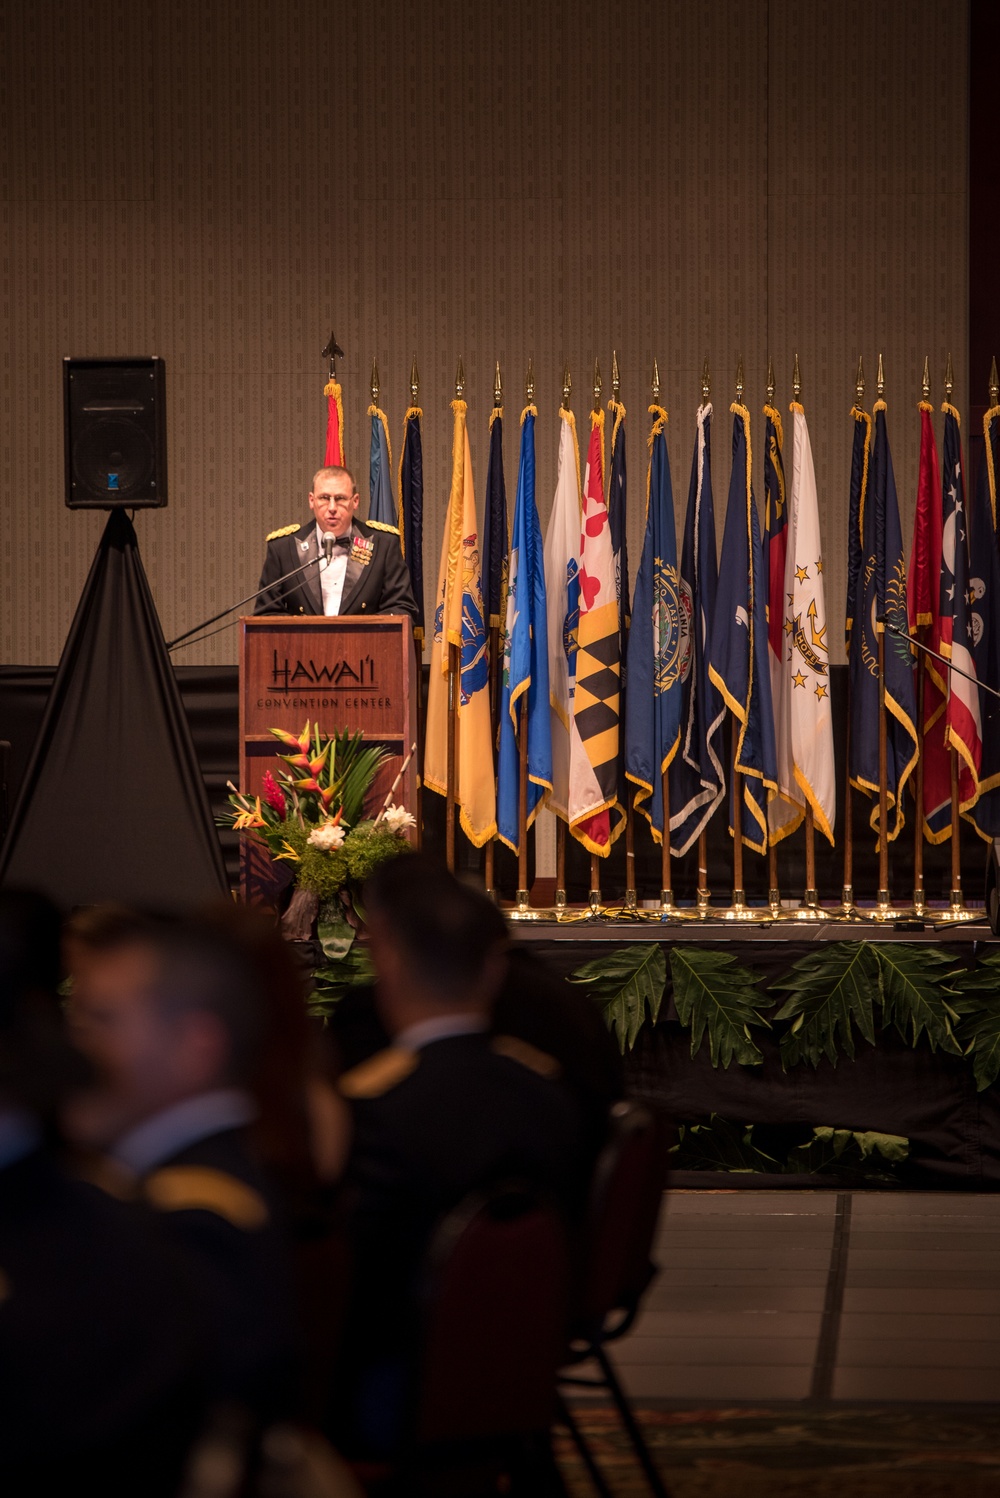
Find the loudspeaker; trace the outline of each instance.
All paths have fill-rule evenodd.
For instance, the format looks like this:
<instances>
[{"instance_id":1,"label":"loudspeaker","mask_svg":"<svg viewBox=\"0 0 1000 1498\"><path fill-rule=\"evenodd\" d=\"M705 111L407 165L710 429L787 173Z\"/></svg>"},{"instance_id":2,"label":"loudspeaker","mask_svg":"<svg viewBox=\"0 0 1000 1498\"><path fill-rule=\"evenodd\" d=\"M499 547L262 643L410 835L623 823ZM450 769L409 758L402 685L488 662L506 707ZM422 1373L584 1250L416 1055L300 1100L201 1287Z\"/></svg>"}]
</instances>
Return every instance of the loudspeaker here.
<instances>
[{"instance_id":1,"label":"loudspeaker","mask_svg":"<svg viewBox=\"0 0 1000 1498\"><path fill-rule=\"evenodd\" d=\"M155 356L146 358L63 359L65 471L65 503L71 508L164 507L167 499L165 368L163 359Z\"/></svg>"}]
</instances>

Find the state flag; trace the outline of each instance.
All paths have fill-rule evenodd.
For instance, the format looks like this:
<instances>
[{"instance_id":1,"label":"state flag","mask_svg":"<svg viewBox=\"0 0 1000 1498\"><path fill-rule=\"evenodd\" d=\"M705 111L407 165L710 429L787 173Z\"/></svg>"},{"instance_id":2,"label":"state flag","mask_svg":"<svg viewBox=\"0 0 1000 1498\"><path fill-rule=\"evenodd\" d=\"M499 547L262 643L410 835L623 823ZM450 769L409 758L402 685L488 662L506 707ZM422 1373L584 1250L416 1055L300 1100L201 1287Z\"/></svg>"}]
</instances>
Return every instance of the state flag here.
<instances>
[{"instance_id":1,"label":"state flag","mask_svg":"<svg viewBox=\"0 0 1000 1498\"><path fill-rule=\"evenodd\" d=\"M503 667L499 715L499 763L497 789L498 837L516 853L520 853L520 753L523 705L526 701L527 731L527 783L526 826L530 828L552 784L552 751L549 694L548 637L543 547L535 493L535 406L528 406L522 414L520 452L507 585Z\"/></svg>"},{"instance_id":2,"label":"state flag","mask_svg":"<svg viewBox=\"0 0 1000 1498\"><path fill-rule=\"evenodd\" d=\"M367 409L371 420L370 453L370 477L368 526L398 535L399 531L392 488L392 475L391 452L387 420L384 412L374 403Z\"/></svg>"},{"instance_id":3,"label":"state flag","mask_svg":"<svg viewBox=\"0 0 1000 1498\"><path fill-rule=\"evenodd\" d=\"M425 632L425 621L423 575L423 491L421 409L413 405L405 413L398 479L398 492L401 545L410 578L411 587L417 611L413 635L421 648Z\"/></svg>"},{"instance_id":4,"label":"state flag","mask_svg":"<svg viewBox=\"0 0 1000 1498\"><path fill-rule=\"evenodd\" d=\"M451 644L459 648L457 720L456 797L462 829L477 848L496 833L495 788L488 690L489 681L487 643L483 608L479 541L465 400L451 402L454 414L452 478L440 561L430 665L423 781L433 791L447 796L449 650Z\"/></svg>"},{"instance_id":5,"label":"state flag","mask_svg":"<svg viewBox=\"0 0 1000 1498\"><path fill-rule=\"evenodd\" d=\"M908 618L911 633L918 635L929 648L941 655L942 501L937 452L932 420L933 407L928 401L919 402L921 431L917 497L908 581ZM947 666L930 654L917 658L923 660L922 767L922 832L930 843L940 843L950 835L951 812L950 757L945 741L946 720Z\"/></svg>"}]
</instances>

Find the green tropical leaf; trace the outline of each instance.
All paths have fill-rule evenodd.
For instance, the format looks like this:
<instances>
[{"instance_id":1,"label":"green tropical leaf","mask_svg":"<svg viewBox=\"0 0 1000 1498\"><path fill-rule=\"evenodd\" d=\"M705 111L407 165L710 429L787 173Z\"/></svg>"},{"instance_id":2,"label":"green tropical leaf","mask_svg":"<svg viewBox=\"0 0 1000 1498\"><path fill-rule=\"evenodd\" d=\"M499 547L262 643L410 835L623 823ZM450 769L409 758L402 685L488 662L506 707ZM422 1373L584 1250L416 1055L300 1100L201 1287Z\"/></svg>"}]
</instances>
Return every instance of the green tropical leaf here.
<instances>
[{"instance_id":1,"label":"green tropical leaf","mask_svg":"<svg viewBox=\"0 0 1000 1498\"><path fill-rule=\"evenodd\" d=\"M750 1026L771 1028L761 1011L770 1002L758 991L753 973L738 963L731 954L713 949L699 949L686 944L671 947L670 957L674 1002L680 1022L691 1031L691 1057L697 1054L707 1030L712 1066L727 1068L734 1059L744 1065L760 1064L764 1058L750 1035Z\"/></svg>"},{"instance_id":2,"label":"green tropical leaf","mask_svg":"<svg viewBox=\"0 0 1000 1498\"><path fill-rule=\"evenodd\" d=\"M569 975L569 981L589 985L591 999L602 1006L609 1029L617 1033L620 1050L632 1049L648 1011L652 1024L658 1020L666 981L666 961L662 947L656 942L632 944L586 964Z\"/></svg>"},{"instance_id":3,"label":"green tropical leaf","mask_svg":"<svg viewBox=\"0 0 1000 1498\"><path fill-rule=\"evenodd\" d=\"M881 988L883 1009L886 1020L894 1024L901 1037L913 1046L925 1032L932 1051L940 1049L953 1054L963 1053L952 1028L959 1018L953 1002L957 997L954 981L958 974L958 967L953 957L937 949L903 942L874 944L881 973Z\"/></svg>"},{"instance_id":4,"label":"green tropical leaf","mask_svg":"<svg viewBox=\"0 0 1000 1498\"><path fill-rule=\"evenodd\" d=\"M838 1059L837 1038L847 1056L853 1059L855 1052L852 1020L868 1043L875 1044L873 996L878 994L880 970L873 948L867 943L839 942L818 948L796 962L787 976L771 984L771 990L787 992L789 996L773 1018L775 1022L793 1020L791 1028L781 1039L780 1046L783 1070L806 1058L815 1068L824 1054L835 1066Z\"/></svg>"},{"instance_id":5,"label":"green tropical leaf","mask_svg":"<svg viewBox=\"0 0 1000 1498\"><path fill-rule=\"evenodd\" d=\"M955 1036L964 1053L971 1056L977 1090L982 1091L993 1084L1000 1073L1000 953L983 959L972 969L958 974L952 981L960 996L953 1005L961 1017Z\"/></svg>"},{"instance_id":6,"label":"green tropical leaf","mask_svg":"<svg viewBox=\"0 0 1000 1498\"><path fill-rule=\"evenodd\" d=\"M678 1142L670 1151L672 1169L698 1171L725 1171L733 1173L753 1173L782 1174L783 1163L754 1144L752 1124L738 1125L712 1113L707 1124L678 1125Z\"/></svg>"},{"instance_id":7,"label":"green tropical leaf","mask_svg":"<svg viewBox=\"0 0 1000 1498\"><path fill-rule=\"evenodd\" d=\"M861 1132L817 1126L813 1131L813 1138L789 1152L785 1168L787 1174L835 1174L843 1178L872 1179L895 1179L892 1167L905 1161L909 1154L909 1142L907 1138L871 1131Z\"/></svg>"}]
</instances>

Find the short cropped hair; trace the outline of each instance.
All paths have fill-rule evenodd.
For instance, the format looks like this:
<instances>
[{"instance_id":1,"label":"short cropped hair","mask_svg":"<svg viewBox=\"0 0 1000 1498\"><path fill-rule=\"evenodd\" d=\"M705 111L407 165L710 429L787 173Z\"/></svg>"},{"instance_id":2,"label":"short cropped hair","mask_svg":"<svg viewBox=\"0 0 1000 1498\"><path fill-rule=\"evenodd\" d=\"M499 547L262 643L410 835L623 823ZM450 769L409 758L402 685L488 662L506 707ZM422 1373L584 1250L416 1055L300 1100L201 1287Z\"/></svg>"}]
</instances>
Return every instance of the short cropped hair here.
<instances>
[{"instance_id":1,"label":"short cropped hair","mask_svg":"<svg viewBox=\"0 0 1000 1498\"><path fill-rule=\"evenodd\" d=\"M456 879L443 864L420 854L407 854L382 865L366 883L363 897L366 908L386 921L393 938L403 950L417 978L435 987L443 999L457 1001L466 995L483 976L489 961L507 943L508 931L502 916L489 897Z\"/></svg>"},{"instance_id":2,"label":"short cropped hair","mask_svg":"<svg viewBox=\"0 0 1000 1498\"><path fill-rule=\"evenodd\" d=\"M312 487L312 492L315 492L318 480L328 477L334 478L345 476L349 478L352 486L352 493L357 493L357 486L353 473L343 465L333 465L320 468L313 476Z\"/></svg>"}]
</instances>

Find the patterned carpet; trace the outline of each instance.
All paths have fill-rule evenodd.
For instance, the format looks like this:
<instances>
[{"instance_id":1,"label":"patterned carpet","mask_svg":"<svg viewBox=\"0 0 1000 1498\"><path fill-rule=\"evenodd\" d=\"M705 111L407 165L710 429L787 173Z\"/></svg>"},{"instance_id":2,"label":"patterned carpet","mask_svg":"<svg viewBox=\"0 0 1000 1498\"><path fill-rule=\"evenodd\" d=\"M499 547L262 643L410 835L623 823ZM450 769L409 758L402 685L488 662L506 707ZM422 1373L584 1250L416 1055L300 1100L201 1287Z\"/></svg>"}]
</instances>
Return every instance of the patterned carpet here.
<instances>
[{"instance_id":1,"label":"patterned carpet","mask_svg":"<svg viewBox=\"0 0 1000 1498\"><path fill-rule=\"evenodd\" d=\"M1000 1409L997 1405L963 1405L746 1407L639 1411L644 1433L673 1498L905 1498L997 1498L1000 1493ZM579 1423L615 1498L636 1498L647 1493L637 1464L611 1408L575 1406ZM590 1498L594 1491L568 1437L559 1436L556 1448L572 1498Z\"/></svg>"}]
</instances>

